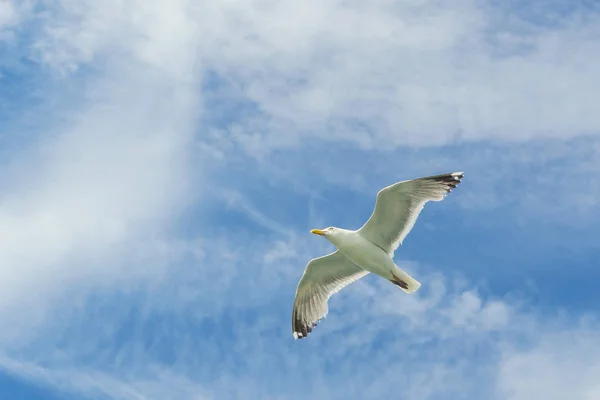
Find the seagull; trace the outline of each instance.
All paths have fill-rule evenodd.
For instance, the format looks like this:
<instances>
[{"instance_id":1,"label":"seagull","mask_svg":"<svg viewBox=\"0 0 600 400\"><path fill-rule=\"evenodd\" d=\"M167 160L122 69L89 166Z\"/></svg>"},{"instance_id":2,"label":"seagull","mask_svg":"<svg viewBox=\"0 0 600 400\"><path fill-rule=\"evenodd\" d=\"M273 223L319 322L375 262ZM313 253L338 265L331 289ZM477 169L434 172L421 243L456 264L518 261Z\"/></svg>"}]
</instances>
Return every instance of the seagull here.
<instances>
[{"instance_id":1,"label":"seagull","mask_svg":"<svg viewBox=\"0 0 600 400\"><path fill-rule=\"evenodd\" d=\"M357 231L333 227L322 229L312 229L311 233L325 237L338 249L333 253L313 259L308 263L297 287L292 314L292 328L294 339L304 339L328 312L328 301L331 296L350 284L362 278L371 272L388 280L408 294L415 293L422 284L399 268L393 261L394 253L410 231L424 206L429 201L441 201L459 184L464 175L463 171L398 182L386 187L378 192L374 211L366 223Z\"/></svg>"}]
</instances>

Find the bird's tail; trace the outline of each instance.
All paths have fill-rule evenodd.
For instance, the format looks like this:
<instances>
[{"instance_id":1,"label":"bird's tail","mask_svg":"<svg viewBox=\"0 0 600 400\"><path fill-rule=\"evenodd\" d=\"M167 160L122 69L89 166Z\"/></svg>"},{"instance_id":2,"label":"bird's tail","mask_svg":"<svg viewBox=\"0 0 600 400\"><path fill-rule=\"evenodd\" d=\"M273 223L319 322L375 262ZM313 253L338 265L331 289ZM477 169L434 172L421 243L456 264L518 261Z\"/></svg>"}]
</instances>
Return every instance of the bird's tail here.
<instances>
[{"instance_id":1,"label":"bird's tail","mask_svg":"<svg viewBox=\"0 0 600 400\"><path fill-rule=\"evenodd\" d=\"M420 288L421 284L420 282L413 278L409 275L399 268L396 268L392 273L392 278L388 280L394 284L399 287L405 292L409 294L415 292Z\"/></svg>"}]
</instances>

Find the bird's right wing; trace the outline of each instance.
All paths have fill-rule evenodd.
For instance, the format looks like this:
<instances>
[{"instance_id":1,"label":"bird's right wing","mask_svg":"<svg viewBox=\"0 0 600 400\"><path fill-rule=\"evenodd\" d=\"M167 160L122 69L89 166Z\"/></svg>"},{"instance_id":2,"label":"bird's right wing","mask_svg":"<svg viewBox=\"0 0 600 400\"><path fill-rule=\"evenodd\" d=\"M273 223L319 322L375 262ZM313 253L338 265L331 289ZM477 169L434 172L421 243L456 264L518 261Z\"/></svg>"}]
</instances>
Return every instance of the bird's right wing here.
<instances>
[{"instance_id":1,"label":"bird's right wing","mask_svg":"<svg viewBox=\"0 0 600 400\"><path fill-rule=\"evenodd\" d=\"M453 173L427 177L395 183L379 191L377 197L375 208L370 218L358 231L362 236L388 253L392 255L413 227L417 218L427 201L440 201L454 188L460 183L464 175L461 171Z\"/></svg>"},{"instance_id":2,"label":"bird's right wing","mask_svg":"<svg viewBox=\"0 0 600 400\"><path fill-rule=\"evenodd\" d=\"M292 316L292 329L295 339L306 337L319 320L326 316L328 312L328 299L343 288L368 274L368 272L360 268L338 251L325 256L313 259L309 262L297 287Z\"/></svg>"}]
</instances>

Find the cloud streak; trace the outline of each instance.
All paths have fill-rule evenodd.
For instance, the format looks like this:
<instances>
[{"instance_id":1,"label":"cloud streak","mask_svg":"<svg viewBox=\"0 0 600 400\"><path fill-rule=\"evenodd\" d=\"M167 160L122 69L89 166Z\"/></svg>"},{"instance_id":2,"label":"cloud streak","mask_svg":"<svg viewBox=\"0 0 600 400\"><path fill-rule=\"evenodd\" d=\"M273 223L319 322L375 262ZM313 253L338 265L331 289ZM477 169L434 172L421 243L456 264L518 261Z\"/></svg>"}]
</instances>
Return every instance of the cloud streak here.
<instances>
[{"instance_id":1,"label":"cloud streak","mask_svg":"<svg viewBox=\"0 0 600 400\"><path fill-rule=\"evenodd\" d=\"M306 138L330 141L347 141L365 148L391 149L405 145L423 146L492 139L518 141L535 138L563 138L597 133L599 124L590 108L597 96L598 82L593 73L600 60L596 57L599 13L582 7L565 14L557 26L528 19L513 8L469 1L456 1L442 5L437 2L372 2L367 5L355 2L340 3L333 1L299 5L288 1L265 9L252 2L241 7L236 3L206 11L213 23L204 25L215 45L206 50L211 67L227 81L229 92L253 104L256 111L242 123L231 122L226 129L229 137L255 155L261 155L273 149L298 145ZM224 28L235 23L235 34ZM288 15L295 15L294 22L289 22ZM542 8L542 17L551 11Z\"/></svg>"}]
</instances>

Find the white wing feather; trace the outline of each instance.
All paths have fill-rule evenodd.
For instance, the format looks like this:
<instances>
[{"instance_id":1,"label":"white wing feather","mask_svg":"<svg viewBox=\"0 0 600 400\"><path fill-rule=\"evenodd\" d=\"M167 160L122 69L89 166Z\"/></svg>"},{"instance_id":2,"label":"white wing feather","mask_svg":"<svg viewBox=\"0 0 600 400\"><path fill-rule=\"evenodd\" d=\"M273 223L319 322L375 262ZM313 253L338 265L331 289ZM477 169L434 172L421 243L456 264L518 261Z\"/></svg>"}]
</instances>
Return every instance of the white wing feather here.
<instances>
[{"instance_id":1,"label":"white wing feather","mask_svg":"<svg viewBox=\"0 0 600 400\"><path fill-rule=\"evenodd\" d=\"M309 262L299 283L296 292L292 316L292 329L295 339L306 337L316 325L318 321L328 314L328 299L343 288L368 274L368 272L358 267L337 250L325 256L313 259Z\"/></svg>"},{"instance_id":2,"label":"white wing feather","mask_svg":"<svg viewBox=\"0 0 600 400\"><path fill-rule=\"evenodd\" d=\"M413 227L422 209L427 201L441 201L454 188L460 183L464 175L461 171L455 173L439 175L399 182L382 189L378 193L375 208L370 218L358 232L365 238L392 255Z\"/></svg>"}]
</instances>

